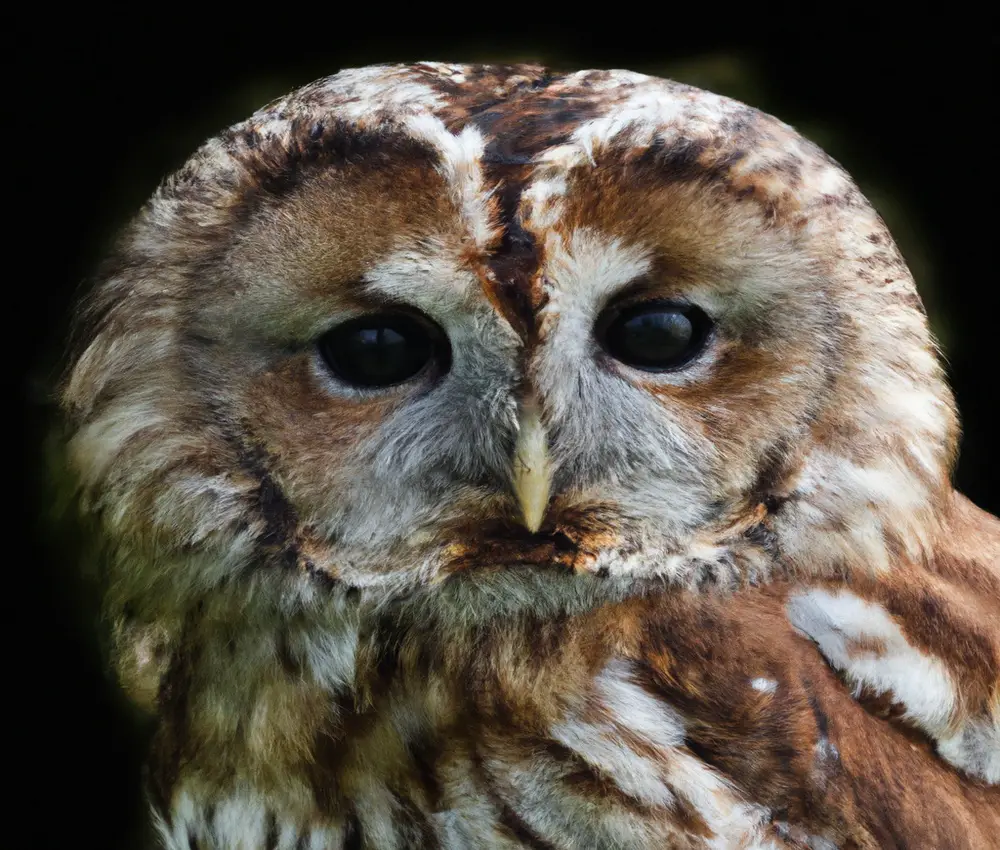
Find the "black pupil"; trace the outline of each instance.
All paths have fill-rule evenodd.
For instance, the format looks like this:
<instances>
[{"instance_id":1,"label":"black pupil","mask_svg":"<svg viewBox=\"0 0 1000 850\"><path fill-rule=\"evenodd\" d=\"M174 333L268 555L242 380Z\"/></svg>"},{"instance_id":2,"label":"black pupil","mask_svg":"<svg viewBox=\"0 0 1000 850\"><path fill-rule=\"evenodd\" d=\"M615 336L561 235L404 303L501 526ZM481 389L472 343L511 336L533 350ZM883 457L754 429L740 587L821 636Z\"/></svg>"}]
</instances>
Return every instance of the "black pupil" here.
<instances>
[{"instance_id":1,"label":"black pupil","mask_svg":"<svg viewBox=\"0 0 1000 850\"><path fill-rule=\"evenodd\" d=\"M618 360L634 367L651 371L663 371L679 367L694 357L701 349L707 335L708 318L695 308L675 305L643 305L631 307L614 315L604 328L603 343L607 351Z\"/></svg>"},{"instance_id":2,"label":"black pupil","mask_svg":"<svg viewBox=\"0 0 1000 850\"><path fill-rule=\"evenodd\" d=\"M435 355L435 341L433 332L421 322L406 317L392 316L370 316L349 321L329 331L320 341L320 350L329 367L344 380L357 386L384 387L404 382L419 373Z\"/></svg>"}]
</instances>

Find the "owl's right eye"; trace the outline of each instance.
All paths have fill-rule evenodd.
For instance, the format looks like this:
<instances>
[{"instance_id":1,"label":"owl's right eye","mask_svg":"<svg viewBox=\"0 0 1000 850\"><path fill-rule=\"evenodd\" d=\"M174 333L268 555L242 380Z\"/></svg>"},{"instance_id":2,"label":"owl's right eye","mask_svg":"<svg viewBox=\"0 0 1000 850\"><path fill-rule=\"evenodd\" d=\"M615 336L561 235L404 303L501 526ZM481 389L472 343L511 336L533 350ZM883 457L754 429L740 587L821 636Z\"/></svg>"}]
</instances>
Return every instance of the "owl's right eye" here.
<instances>
[{"instance_id":1,"label":"owl's right eye","mask_svg":"<svg viewBox=\"0 0 1000 850\"><path fill-rule=\"evenodd\" d=\"M341 379L355 386L367 388L384 388L403 383L415 377L434 362L442 373L447 371L450 359L447 339L442 330L428 320L404 314L372 314L350 320L331 329L318 340L318 349L328 367Z\"/></svg>"}]
</instances>

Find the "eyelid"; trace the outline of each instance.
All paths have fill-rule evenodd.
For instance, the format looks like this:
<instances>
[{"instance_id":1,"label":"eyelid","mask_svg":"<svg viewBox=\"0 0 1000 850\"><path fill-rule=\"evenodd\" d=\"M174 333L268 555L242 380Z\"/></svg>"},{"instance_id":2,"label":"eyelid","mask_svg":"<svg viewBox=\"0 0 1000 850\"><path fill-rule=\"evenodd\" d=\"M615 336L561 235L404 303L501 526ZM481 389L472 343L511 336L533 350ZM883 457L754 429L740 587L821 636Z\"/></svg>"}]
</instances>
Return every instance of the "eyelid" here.
<instances>
[{"instance_id":1,"label":"eyelid","mask_svg":"<svg viewBox=\"0 0 1000 850\"><path fill-rule=\"evenodd\" d=\"M594 324L594 334L598 337L622 314L639 307L643 307L651 310L659 307L666 310L675 310L682 313L693 310L699 310L706 316L711 324L715 325L715 320L712 315L695 303L685 300L661 297L642 297L638 295L633 295L604 306L600 312Z\"/></svg>"},{"instance_id":2,"label":"eyelid","mask_svg":"<svg viewBox=\"0 0 1000 850\"><path fill-rule=\"evenodd\" d=\"M440 328L439 324L422 311L406 303L381 298L379 299L366 299L366 303L359 303L332 316L320 325L312 334L312 341L317 340L341 325L368 317L384 316L388 318L400 317L414 321L422 322L434 328Z\"/></svg>"},{"instance_id":3,"label":"eyelid","mask_svg":"<svg viewBox=\"0 0 1000 850\"><path fill-rule=\"evenodd\" d=\"M644 278L629 283L610 295L598 308L598 316L603 317L612 313L616 315L641 304L653 308L659 306L669 309L682 310L699 309L714 323L716 317L702 305L693 301L683 293L665 294L663 284Z\"/></svg>"},{"instance_id":4,"label":"eyelid","mask_svg":"<svg viewBox=\"0 0 1000 850\"><path fill-rule=\"evenodd\" d=\"M602 313L611 309L621 310L631 306L635 303L660 303L678 307L696 306L679 287L681 282L670 279L664 279L658 276L644 276L631 280L605 295L598 305L598 311Z\"/></svg>"}]
</instances>

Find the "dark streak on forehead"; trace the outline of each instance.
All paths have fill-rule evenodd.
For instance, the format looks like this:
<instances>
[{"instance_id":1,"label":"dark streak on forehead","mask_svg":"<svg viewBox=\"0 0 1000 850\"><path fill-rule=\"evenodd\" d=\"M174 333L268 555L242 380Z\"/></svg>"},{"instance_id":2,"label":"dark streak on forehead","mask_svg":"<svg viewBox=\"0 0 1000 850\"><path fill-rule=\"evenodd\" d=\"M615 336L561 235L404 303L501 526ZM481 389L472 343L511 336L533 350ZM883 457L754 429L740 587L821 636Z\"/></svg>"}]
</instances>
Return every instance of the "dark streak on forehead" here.
<instances>
[{"instance_id":1,"label":"dark streak on forehead","mask_svg":"<svg viewBox=\"0 0 1000 850\"><path fill-rule=\"evenodd\" d=\"M536 334L535 317L544 300L537 276L544 259L535 235L524 228L520 212L522 192L531 175L533 159L550 147L565 143L576 128L599 113L606 105L588 96L586 91L564 85L563 80L536 66L465 66L460 83L439 75L430 75L426 82L449 101L439 114L451 132L459 132L468 125L476 126L486 141L482 162L486 183L496 191L502 233L498 248L487 258L491 301L497 304L513 327L529 344Z\"/></svg>"},{"instance_id":2,"label":"dark streak on forehead","mask_svg":"<svg viewBox=\"0 0 1000 850\"><path fill-rule=\"evenodd\" d=\"M521 104L520 98L526 93L543 89L549 85L553 77L544 67L522 64L498 65L462 65L461 81L444 75L437 69L421 63L411 67L411 72L419 80L444 98L446 104L434 110L451 132L458 133L477 116L489 109L513 102Z\"/></svg>"},{"instance_id":3,"label":"dark streak on forehead","mask_svg":"<svg viewBox=\"0 0 1000 850\"><path fill-rule=\"evenodd\" d=\"M476 124L488 140L482 161L487 179L500 187L499 194L504 231L500 247L491 263L500 299L511 304L528 338L536 336L535 317L542 304L542 293L537 277L544 258L534 235L524 228L520 216L521 196L532 171L532 160L547 149L566 142L574 129L597 113L597 104L584 98L568 96L545 89L541 89L521 98L516 109L490 110L476 117Z\"/></svg>"}]
</instances>

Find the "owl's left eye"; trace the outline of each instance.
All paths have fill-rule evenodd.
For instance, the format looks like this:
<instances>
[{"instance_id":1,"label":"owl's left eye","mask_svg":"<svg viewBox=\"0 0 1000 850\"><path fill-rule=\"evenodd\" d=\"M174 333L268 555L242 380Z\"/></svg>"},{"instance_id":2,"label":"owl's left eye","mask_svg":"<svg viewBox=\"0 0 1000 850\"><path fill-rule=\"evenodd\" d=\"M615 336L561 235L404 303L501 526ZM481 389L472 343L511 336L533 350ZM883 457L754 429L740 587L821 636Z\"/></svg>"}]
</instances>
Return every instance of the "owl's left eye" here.
<instances>
[{"instance_id":1,"label":"owl's left eye","mask_svg":"<svg viewBox=\"0 0 1000 850\"><path fill-rule=\"evenodd\" d=\"M660 301L651 301L609 310L598 322L596 332L598 340L607 352L622 363L645 371L662 372L677 369L688 363L705 347L712 325L711 320L702 310L691 305Z\"/></svg>"},{"instance_id":2,"label":"owl's left eye","mask_svg":"<svg viewBox=\"0 0 1000 850\"><path fill-rule=\"evenodd\" d=\"M374 314L353 319L333 328L321 337L318 343L319 352L330 369L343 380L358 387L383 388L402 383L415 377L434 360L442 372L447 370L449 357L447 338L441 329L428 320L401 314Z\"/></svg>"}]
</instances>

